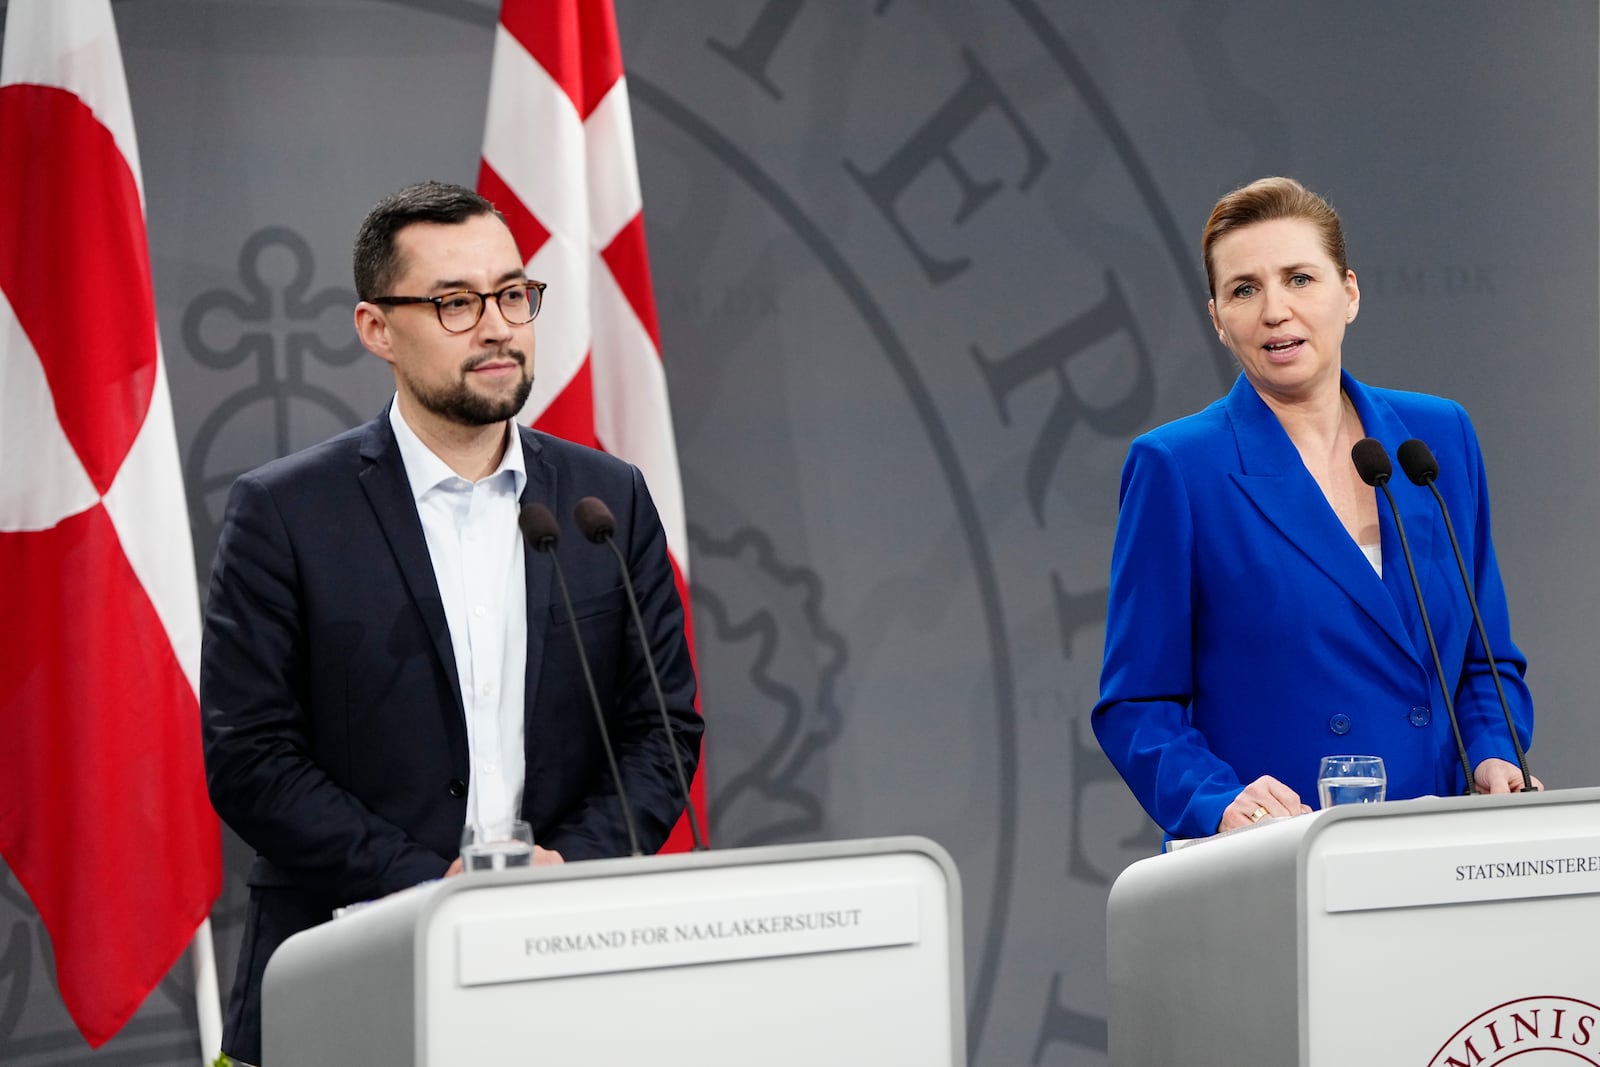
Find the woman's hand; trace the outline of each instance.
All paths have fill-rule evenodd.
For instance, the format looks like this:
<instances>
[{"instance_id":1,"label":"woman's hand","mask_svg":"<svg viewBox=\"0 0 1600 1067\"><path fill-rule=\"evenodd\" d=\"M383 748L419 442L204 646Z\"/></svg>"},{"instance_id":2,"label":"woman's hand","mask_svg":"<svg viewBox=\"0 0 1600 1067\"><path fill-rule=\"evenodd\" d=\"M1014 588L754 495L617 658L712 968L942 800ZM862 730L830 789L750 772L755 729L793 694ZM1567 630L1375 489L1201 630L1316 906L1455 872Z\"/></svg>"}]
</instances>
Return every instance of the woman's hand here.
<instances>
[{"instance_id":1,"label":"woman's hand","mask_svg":"<svg viewBox=\"0 0 1600 1067\"><path fill-rule=\"evenodd\" d=\"M1506 760L1498 758L1488 758L1479 763L1474 772L1474 780L1480 792L1489 794L1522 792L1524 788L1521 771L1517 765ZM1539 779L1530 775L1534 790L1541 791L1545 788Z\"/></svg>"},{"instance_id":2,"label":"woman's hand","mask_svg":"<svg viewBox=\"0 0 1600 1067\"><path fill-rule=\"evenodd\" d=\"M1271 776L1262 776L1247 786L1225 809L1217 831L1221 832L1252 824L1268 817L1283 817L1310 813L1311 809L1301 801L1297 793Z\"/></svg>"}]
</instances>

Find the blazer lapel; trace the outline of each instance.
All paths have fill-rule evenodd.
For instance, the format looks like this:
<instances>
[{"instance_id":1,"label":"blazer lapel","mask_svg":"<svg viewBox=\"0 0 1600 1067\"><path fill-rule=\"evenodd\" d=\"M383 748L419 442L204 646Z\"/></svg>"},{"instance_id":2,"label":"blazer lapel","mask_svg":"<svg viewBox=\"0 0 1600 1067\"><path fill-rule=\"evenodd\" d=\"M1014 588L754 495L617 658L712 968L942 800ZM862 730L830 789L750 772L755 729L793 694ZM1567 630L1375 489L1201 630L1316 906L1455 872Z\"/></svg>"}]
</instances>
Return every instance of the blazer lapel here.
<instances>
[{"instance_id":1,"label":"blazer lapel","mask_svg":"<svg viewBox=\"0 0 1600 1067\"><path fill-rule=\"evenodd\" d=\"M463 731L449 731L454 749L457 732L461 733L462 751L451 755L460 757L456 765L466 764L464 728L465 718L460 682L448 626L421 522L386 407L382 415L366 426L361 443L362 464L358 478L399 567L404 583L428 630L441 665L448 674L457 720L463 724Z\"/></svg>"},{"instance_id":2,"label":"blazer lapel","mask_svg":"<svg viewBox=\"0 0 1600 1067\"><path fill-rule=\"evenodd\" d=\"M524 542L524 550L527 626L527 642L525 680L525 705L529 710L539 705L536 699L541 676L548 629L554 570L552 562ZM526 428L518 427L524 457L527 480L519 502L520 507L534 502L555 503L558 489L556 469L546 459L536 436ZM543 756L543 747L535 744L534 730L531 721L525 725L527 784L524 791L525 799L533 796L535 783L544 779L535 774L536 763Z\"/></svg>"},{"instance_id":3,"label":"blazer lapel","mask_svg":"<svg viewBox=\"0 0 1600 1067\"><path fill-rule=\"evenodd\" d=\"M1240 469L1232 478L1263 518L1352 599L1402 651L1413 658L1417 654L1409 638L1411 629L1388 588L1388 577L1381 581L1366 557L1354 543L1304 464L1276 417L1242 374L1227 398L1225 407L1236 436ZM1382 531L1386 577L1402 566L1397 541L1392 555L1389 546L1390 533ZM1380 521L1388 506L1379 502Z\"/></svg>"}]
</instances>

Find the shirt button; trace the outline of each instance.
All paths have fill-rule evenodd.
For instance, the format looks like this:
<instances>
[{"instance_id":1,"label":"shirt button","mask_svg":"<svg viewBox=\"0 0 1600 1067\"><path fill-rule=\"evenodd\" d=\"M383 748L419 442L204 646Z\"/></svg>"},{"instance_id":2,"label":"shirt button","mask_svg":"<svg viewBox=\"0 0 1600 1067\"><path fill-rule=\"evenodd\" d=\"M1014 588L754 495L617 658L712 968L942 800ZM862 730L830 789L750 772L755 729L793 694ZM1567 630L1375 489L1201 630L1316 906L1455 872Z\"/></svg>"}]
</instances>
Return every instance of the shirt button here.
<instances>
[{"instance_id":1,"label":"shirt button","mask_svg":"<svg viewBox=\"0 0 1600 1067\"><path fill-rule=\"evenodd\" d=\"M492 683L484 683L480 686L479 691L480 695L484 697L488 697L492 695L494 688Z\"/></svg>"},{"instance_id":2,"label":"shirt button","mask_svg":"<svg viewBox=\"0 0 1600 1067\"><path fill-rule=\"evenodd\" d=\"M487 761L482 761L478 766L478 772L482 775L488 777L492 777L496 775L498 771L497 766L491 762Z\"/></svg>"},{"instance_id":3,"label":"shirt button","mask_svg":"<svg viewBox=\"0 0 1600 1067\"><path fill-rule=\"evenodd\" d=\"M1337 735L1343 735L1349 732L1352 724L1349 716L1343 713L1339 713L1332 716L1329 720L1328 724L1330 731Z\"/></svg>"},{"instance_id":4,"label":"shirt button","mask_svg":"<svg viewBox=\"0 0 1600 1067\"><path fill-rule=\"evenodd\" d=\"M1425 706L1412 707L1407 717L1413 726L1420 727L1428 726L1431 722L1431 709Z\"/></svg>"},{"instance_id":5,"label":"shirt button","mask_svg":"<svg viewBox=\"0 0 1600 1067\"><path fill-rule=\"evenodd\" d=\"M482 605L474 607L473 612L474 616L480 618L484 617L486 613L486 608Z\"/></svg>"}]
</instances>

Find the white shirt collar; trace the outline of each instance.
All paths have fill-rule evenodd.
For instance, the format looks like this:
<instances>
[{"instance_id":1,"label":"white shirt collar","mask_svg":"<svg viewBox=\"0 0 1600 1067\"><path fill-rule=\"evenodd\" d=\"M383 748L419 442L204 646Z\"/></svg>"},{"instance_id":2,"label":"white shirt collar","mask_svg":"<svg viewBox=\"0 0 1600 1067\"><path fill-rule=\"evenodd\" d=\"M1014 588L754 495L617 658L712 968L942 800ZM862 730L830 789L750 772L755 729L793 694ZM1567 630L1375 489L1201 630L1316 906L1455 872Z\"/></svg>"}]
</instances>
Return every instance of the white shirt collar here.
<instances>
[{"instance_id":1,"label":"white shirt collar","mask_svg":"<svg viewBox=\"0 0 1600 1067\"><path fill-rule=\"evenodd\" d=\"M420 501L426 493L444 483L464 480L421 440L402 416L397 394L389 406L389 415L414 499ZM512 472L514 495L520 499L527 480L527 476L520 436L509 419L505 425L509 442L496 469L485 480L495 478L507 471Z\"/></svg>"}]
</instances>

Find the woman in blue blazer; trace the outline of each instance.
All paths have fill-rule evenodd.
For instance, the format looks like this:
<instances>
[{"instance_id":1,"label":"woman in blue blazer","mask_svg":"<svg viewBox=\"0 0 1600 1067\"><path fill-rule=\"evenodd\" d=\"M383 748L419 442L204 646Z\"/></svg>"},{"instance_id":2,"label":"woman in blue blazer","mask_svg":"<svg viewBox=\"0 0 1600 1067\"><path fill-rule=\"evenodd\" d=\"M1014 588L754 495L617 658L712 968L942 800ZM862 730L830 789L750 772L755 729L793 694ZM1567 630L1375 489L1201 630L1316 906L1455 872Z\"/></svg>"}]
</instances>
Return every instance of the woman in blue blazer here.
<instances>
[{"instance_id":1,"label":"woman in blue blazer","mask_svg":"<svg viewBox=\"0 0 1600 1067\"><path fill-rule=\"evenodd\" d=\"M1204 237L1212 322L1243 368L1231 392L1205 409L1135 439L1124 468L1111 578L1101 694L1091 721L1101 745L1151 817L1173 837L1195 837L1309 809L1322 755L1366 753L1385 758L1389 799L1462 793L1466 784L1392 515L1351 463L1351 449L1362 437L1376 438L1392 455L1407 438L1421 438L1438 457L1438 480L1471 572L1491 647L1522 743L1531 739L1532 702L1523 680L1526 661L1511 639L1505 596L1491 538L1486 476L1476 436L1464 409L1450 400L1365 386L1341 369L1341 342L1361 300L1336 215L1326 201L1288 178L1266 178L1226 195L1213 210ZM1430 492L1401 480L1394 488L1478 790L1512 792L1523 786L1511 741L1443 523Z\"/></svg>"}]
</instances>

